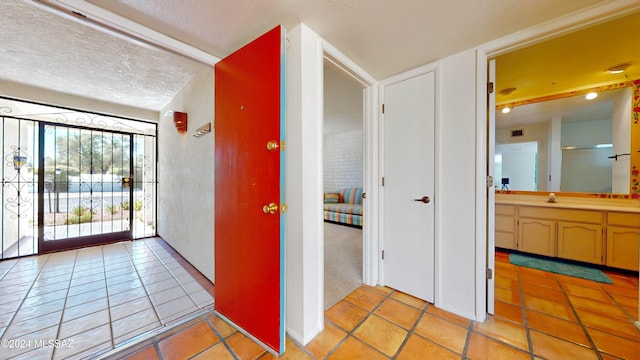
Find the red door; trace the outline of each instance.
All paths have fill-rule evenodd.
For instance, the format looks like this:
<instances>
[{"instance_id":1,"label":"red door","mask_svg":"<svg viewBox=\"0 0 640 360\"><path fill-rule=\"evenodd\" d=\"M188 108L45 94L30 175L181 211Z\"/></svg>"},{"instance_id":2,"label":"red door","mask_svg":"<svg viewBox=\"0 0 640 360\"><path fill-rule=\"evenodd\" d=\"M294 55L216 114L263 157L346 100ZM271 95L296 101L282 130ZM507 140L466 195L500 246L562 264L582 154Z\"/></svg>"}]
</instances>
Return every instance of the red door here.
<instances>
[{"instance_id":1,"label":"red door","mask_svg":"<svg viewBox=\"0 0 640 360\"><path fill-rule=\"evenodd\" d=\"M279 354L284 352L285 328L284 313L284 215L282 209L284 202L284 141L284 72L284 27L278 26L224 59L215 65L215 294L215 311Z\"/></svg>"}]
</instances>

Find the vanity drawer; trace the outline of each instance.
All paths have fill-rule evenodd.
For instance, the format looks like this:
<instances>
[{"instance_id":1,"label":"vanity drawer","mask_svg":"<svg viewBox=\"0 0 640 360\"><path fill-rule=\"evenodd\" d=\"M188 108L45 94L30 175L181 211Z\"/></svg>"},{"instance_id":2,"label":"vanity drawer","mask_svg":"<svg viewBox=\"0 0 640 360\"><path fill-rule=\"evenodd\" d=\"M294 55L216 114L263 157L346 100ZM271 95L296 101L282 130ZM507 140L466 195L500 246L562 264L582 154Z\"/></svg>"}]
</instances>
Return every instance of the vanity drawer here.
<instances>
[{"instance_id":1,"label":"vanity drawer","mask_svg":"<svg viewBox=\"0 0 640 360\"><path fill-rule=\"evenodd\" d=\"M624 226L631 227L640 228L640 214L636 213L612 212L608 212L608 225Z\"/></svg>"},{"instance_id":2,"label":"vanity drawer","mask_svg":"<svg viewBox=\"0 0 640 360\"><path fill-rule=\"evenodd\" d=\"M519 217L549 219L561 221L566 221L587 223L602 224L603 220L603 212L599 211L568 209L544 207L528 206L521 206L519 209Z\"/></svg>"},{"instance_id":3,"label":"vanity drawer","mask_svg":"<svg viewBox=\"0 0 640 360\"><path fill-rule=\"evenodd\" d=\"M516 206L514 205L510 205L496 204L495 207L495 211L496 215L515 215L516 211Z\"/></svg>"}]
</instances>

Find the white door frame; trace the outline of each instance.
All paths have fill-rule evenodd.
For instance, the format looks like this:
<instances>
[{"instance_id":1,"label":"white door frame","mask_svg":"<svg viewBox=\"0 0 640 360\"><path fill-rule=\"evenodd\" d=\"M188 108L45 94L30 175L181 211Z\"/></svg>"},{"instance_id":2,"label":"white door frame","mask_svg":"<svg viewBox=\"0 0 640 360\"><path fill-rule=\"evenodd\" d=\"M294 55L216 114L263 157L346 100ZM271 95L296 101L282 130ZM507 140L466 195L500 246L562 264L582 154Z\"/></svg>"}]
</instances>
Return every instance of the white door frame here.
<instances>
[{"instance_id":1,"label":"white door frame","mask_svg":"<svg viewBox=\"0 0 640 360\"><path fill-rule=\"evenodd\" d=\"M377 192L378 164L378 129L376 125L378 117L377 107L378 101L378 92L376 80L329 43L323 40L322 45L323 60L331 63L335 68L340 70L345 75L359 83L363 88L363 119L364 159L364 187L363 192L367 194L363 202L363 212L364 216L363 229L363 282L368 285L373 286L377 285L379 281L378 276L379 261L377 256L379 247L378 241L379 237L378 228L373 225L378 223L378 215L377 206L379 199ZM318 239L324 239L324 234L320 233ZM324 295L324 287L322 283L323 290Z\"/></svg>"},{"instance_id":2,"label":"white door frame","mask_svg":"<svg viewBox=\"0 0 640 360\"><path fill-rule=\"evenodd\" d=\"M559 18L510 35L482 45L477 48L476 73L477 94L476 103L477 114L476 133L477 146L476 151L476 276L476 321L482 321L486 318L488 295L486 287L488 283L486 276L488 248L487 229L488 205L486 189L486 182L488 158L487 147L496 145L487 143L487 127L488 123L486 91L488 60L509 51L567 33L633 11L640 9L640 4L633 0L618 0L598 6L591 7Z\"/></svg>"}]
</instances>

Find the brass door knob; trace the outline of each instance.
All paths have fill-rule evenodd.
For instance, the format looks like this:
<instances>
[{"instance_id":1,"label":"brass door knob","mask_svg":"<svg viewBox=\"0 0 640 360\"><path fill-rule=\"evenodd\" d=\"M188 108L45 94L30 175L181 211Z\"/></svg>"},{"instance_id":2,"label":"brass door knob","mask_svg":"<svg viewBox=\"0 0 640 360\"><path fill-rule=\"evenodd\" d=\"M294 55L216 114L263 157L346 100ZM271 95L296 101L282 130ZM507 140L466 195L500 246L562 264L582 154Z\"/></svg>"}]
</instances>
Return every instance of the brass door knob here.
<instances>
[{"instance_id":1,"label":"brass door knob","mask_svg":"<svg viewBox=\"0 0 640 360\"><path fill-rule=\"evenodd\" d=\"M268 151L273 151L277 150L279 146L277 141L273 140L272 140L267 143L266 147Z\"/></svg>"},{"instance_id":2,"label":"brass door knob","mask_svg":"<svg viewBox=\"0 0 640 360\"><path fill-rule=\"evenodd\" d=\"M417 202L421 202L425 203L425 204L430 202L430 198L427 196L423 196L423 197L419 199L415 199L413 200Z\"/></svg>"},{"instance_id":3,"label":"brass door knob","mask_svg":"<svg viewBox=\"0 0 640 360\"><path fill-rule=\"evenodd\" d=\"M270 204L263 206L263 212L266 214L276 214L278 211L278 204L274 203L270 203Z\"/></svg>"}]
</instances>

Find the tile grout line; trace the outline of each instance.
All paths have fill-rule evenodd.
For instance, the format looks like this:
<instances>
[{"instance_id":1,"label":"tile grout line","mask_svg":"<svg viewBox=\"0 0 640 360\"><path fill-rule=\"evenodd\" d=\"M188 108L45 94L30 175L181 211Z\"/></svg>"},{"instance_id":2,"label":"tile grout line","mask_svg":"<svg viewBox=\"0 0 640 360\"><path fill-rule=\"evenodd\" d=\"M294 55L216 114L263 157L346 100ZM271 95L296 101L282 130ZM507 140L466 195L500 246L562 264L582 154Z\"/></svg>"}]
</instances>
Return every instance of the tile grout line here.
<instances>
[{"instance_id":1,"label":"tile grout line","mask_svg":"<svg viewBox=\"0 0 640 360\"><path fill-rule=\"evenodd\" d=\"M396 291L394 290L385 295L378 305L374 307L371 311L368 311L367 315L359 322L349 331L345 331L347 335L339 342L325 355L323 359L327 359L339 348L345 343L350 336L357 340L359 339L352 334L372 315L372 314L376 309L380 307L382 303L392 296L391 295ZM388 358L388 356L377 349L374 348L366 342L359 340L361 343ZM367 310L359 306L348 301L347 297L357 290L358 288L341 300L350 304L366 311ZM327 321L338 328L343 329L339 325L334 323L329 319L328 320L325 315L323 320Z\"/></svg>"},{"instance_id":2,"label":"tile grout line","mask_svg":"<svg viewBox=\"0 0 640 360\"><path fill-rule=\"evenodd\" d=\"M410 337L415 334L417 336L423 338L419 334L415 333L415 329L426 313L427 309L432 305L427 301L425 305L420 311L420 313L414 322L413 326L408 331L406 336L402 343L392 358L392 359L396 359L400 354L406 345ZM411 306L402 302L399 302L406 305ZM393 290L392 293L397 291ZM438 345L440 344L435 344Z\"/></svg>"},{"instance_id":3,"label":"tile grout line","mask_svg":"<svg viewBox=\"0 0 640 360\"><path fill-rule=\"evenodd\" d=\"M126 251L129 258L129 262L130 262L134 270L137 277L140 282L148 300L160 325L159 328L163 327L162 321L157 311L156 307L151 300L150 295L145 285L139 272L138 268L133 260L133 255L131 251L125 246ZM129 334L139 329L135 329L127 333L122 336ZM131 249L133 252L133 247ZM145 310L140 310L143 311Z\"/></svg>"},{"instance_id":4,"label":"tile grout line","mask_svg":"<svg viewBox=\"0 0 640 360\"><path fill-rule=\"evenodd\" d=\"M472 334L473 334L474 321L472 320L471 320L467 328L467 334L465 340L465 344L463 348L462 357L462 359L466 359L467 357L468 352L470 344Z\"/></svg>"},{"instance_id":5,"label":"tile grout line","mask_svg":"<svg viewBox=\"0 0 640 360\"><path fill-rule=\"evenodd\" d=\"M52 256L47 254L47 258L45 262L42 266L38 271L38 273L35 277L31 284L31 285L20 303L18 307L14 312L10 320L2 333L0 333L0 338L3 338L6 333L9 329L23 305L36 282L42 273L44 268ZM23 355L35 350L37 349L32 349L18 355ZM39 329L23 335L27 335L34 332L43 329ZM18 260L12 269L17 265L20 260Z\"/></svg>"},{"instance_id":6,"label":"tile grout line","mask_svg":"<svg viewBox=\"0 0 640 360\"><path fill-rule=\"evenodd\" d=\"M150 250L154 255L160 262L165 269L172 277L178 284L178 285L185 293L198 309L195 311L205 308L200 306L192 297L190 293L185 289L182 282L178 280L176 276L168 267L164 260L159 257L157 252L143 240L146 247L150 249ZM197 282L197 281L190 273L189 275ZM168 255L173 258L173 254L166 254ZM181 264L181 268L185 269L184 268ZM162 318L160 321L162 322Z\"/></svg>"},{"instance_id":7,"label":"tile grout line","mask_svg":"<svg viewBox=\"0 0 640 360\"><path fill-rule=\"evenodd\" d=\"M501 344L522 352L532 352L532 344L529 343L528 325L521 324L527 336L527 346L531 350L527 351L517 346L500 339L498 339L488 334L485 334L478 331L472 329L471 331L478 334L478 335L486 337ZM520 280L518 277L518 292L520 299L519 304L516 304L497 299L494 300L501 301L507 304L519 307L524 311L526 311L524 304L524 298L523 293L520 292ZM520 325L515 321L498 316L497 320ZM496 285L495 286L509 291L514 292L507 288ZM514 270L518 275L519 277L519 270ZM523 323L524 323L525 319L525 314L523 314ZM534 353L533 357L534 359L536 355ZM478 323L472 320L474 323Z\"/></svg>"},{"instance_id":8,"label":"tile grout line","mask_svg":"<svg viewBox=\"0 0 640 360\"><path fill-rule=\"evenodd\" d=\"M527 346L529 347L529 351L525 351L525 350L517 346L500 339L498 339L488 334L485 334L472 329L472 332L477 333L478 335L486 337L501 344L522 352L530 352L530 357L533 350L532 343L530 343L528 320L526 326L524 323L526 319L526 308L524 305L524 292L519 290L521 286L519 276L519 270L514 270L518 275L518 279L516 280L518 283L518 292L520 299L519 304L515 304L497 299L493 299L496 301L500 301L510 305L516 306L521 308L523 312L523 324L519 324L513 320L505 318L498 316L497 319L506 322L521 325L524 329L525 333L527 337ZM494 286L513 292L512 290L496 285ZM542 313L549 316L556 317L550 314ZM533 360L536 356L534 353L532 358ZM539 312L534 310L530 311ZM493 316L495 317L495 313Z\"/></svg>"},{"instance_id":9,"label":"tile grout line","mask_svg":"<svg viewBox=\"0 0 640 360\"><path fill-rule=\"evenodd\" d=\"M39 275L34 278L34 279L31 285L20 303L9 321L6 326L1 332L0 330L0 340L4 335L9 328L15 318L15 317L19 310L22 306L33 286ZM6 277L9 272L15 268L19 261L19 260L12 265L11 269L10 269L4 274L2 280Z\"/></svg>"},{"instance_id":10,"label":"tile grout line","mask_svg":"<svg viewBox=\"0 0 640 360\"><path fill-rule=\"evenodd\" d=\"M75 269L77 264L79 251L77 250L76 249L75 257L71 273L71 276L69 280L69 283L66 290L67 290L65 297L59 324L58 323L58 327L56 335L56 339L60 339L60 334L64 317L64 313L66 308L67 301L68 301L69 294L71 287L71 283L74 277ZM52 360L55 357L57 349L54 347L51 357Z\"/></svg>"},{"instance_id":11,"label":"tile grout line","mask_svg":"<svg viewBox=\"0 0 640 360\"><path fill-rule=\"evenodd\" d=\"M464 353L466 349L466 339L463 348L462 353L459 353L439 343L438 343L431 339L425 337L417 333L413 332L414 335L435 345L438 347L462 356L463 360L466 356ZM420 318L427 314L461 328L466 328L446 318L434 313L428 313L427 311L429 307L433 306L437 308L436 306L432 304L427 302L427 306L424 309ZM475 321L470 319L466 319L471 323L467 327L467 331L469 331L469 327L474 325ZM511 344L506 344L508 345L513 347ZM466 336L470 335L468 332ZM471 329L472 333L474 331ZM417 328L417 322L416 325Z\"/></svg>"},{"instance_id":12,"label":"tile grout line","mask_svg":"<svg viewBox=\"0 0 640 360\"><path fill-rule=\"evenodd\" d=\"M18 264L19 260L16 260L11 266L8 270L5 271L5 272L0 279L1 282L7 275L10 271L14 269L17 264ZM0 259L0 261L5 261L5 259ZM13 258L8 258L11 259Z\"/></svg>"},{"instance_id":13,"label":"tile grout line","mask_svg":"<svg viewBox=\"0 0 640 360\"><path fill-rule=\"evenodd\" d=\"M204 320L212 329L223 345L229 352L235 360L241 360L233 350L229 344L227 343L225 338L221 336L220 332L218 330L215 326L206 315L203 315ZM198 355L210 348L214 346L215 346L215 344L210 347L203 350L199 353L191 357L193 358Z\"/></svg>"},{"instance_id":14,"label":"tile grout line","mask_svg":"<svg viewBox=\"0 0 640 360\"><path fill-rule=\"evenodd\" d=\"M516 265L517 270L517 274L518 290L520 298L520 304L523 320L523 326L524 326L527 339L527 344L529 348L529 355L531 360L535 360L535 353L531 336L531 330L528 325L527 313L526 306L526 301L524 291L522 284L522 281L520 269L521 267L518 265Z\"/></svg>"},{"instance_id":15,"label":"tile grout line","mask_svg":"<svg viewBox=\"0 0 640 360\"><path fill-rule=\"evenodd\" d=\"M157 357L158 355L159 360L164 360L164 357L159 346L159 340L158 342L155 336L153 340L153 345L155 349L156 353Z\"/></svg>"},{"instance_id":16,"label":"tile grout line","mask_svg":"<svg viewBox=\"0 0 640 360\"><path fill-rule=\"evenodd\" d=\"M595 343L589 333L585 325L584 325L568 295L559 278L557 278L554 273L553 277L556 281L560 287L562 293L567 301L572 312L575 317L578 324L579 324L591 346L591 348L595 353L598 360L603 360L602 356ZM567 339L561 339L566 340Z\"/></svg>"},{"instance_id":17,"label":"tile grout line","mask_svg":"<svg viewBox=\"0 0 640 360\"><path fill-rule=\"evenodd\" d=\"M630 319L631 319L632 324L636 319L632 315L628 313L627 309L618 302L615 298L605 287L600 284L598 284L602 291L606 292L605 293L612 301L618 308L620 310Z\"/></svg>"},{"instance_id":18,"label":"tile grout line","mask_svg":"<svg viewBox=\"0 0 640 360\"><path fill-rule=\"evenodd\" d=\"M115 348L115 339L114 335L113 326L112 311L109 296L109 285L107 279L107 273L106 264L105 260L104 247L101 247L102 258L103 262L103 271L106 294L106 299L109 318L109 329L111 337L111 349Z\"/></svg>"}]
</instances>

